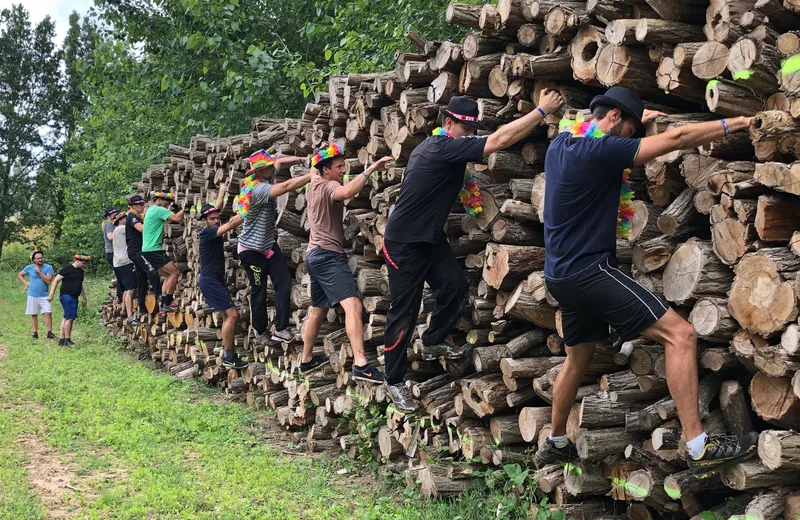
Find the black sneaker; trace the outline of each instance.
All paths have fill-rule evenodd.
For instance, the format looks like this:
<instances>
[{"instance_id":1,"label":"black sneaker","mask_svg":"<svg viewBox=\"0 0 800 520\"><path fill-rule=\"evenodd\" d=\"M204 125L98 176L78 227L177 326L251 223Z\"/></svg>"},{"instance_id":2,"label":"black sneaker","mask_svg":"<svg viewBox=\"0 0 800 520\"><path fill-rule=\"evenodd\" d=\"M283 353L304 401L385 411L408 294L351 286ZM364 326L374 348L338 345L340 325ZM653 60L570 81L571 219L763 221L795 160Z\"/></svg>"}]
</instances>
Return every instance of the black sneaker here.
<instances>
[{"instance_id":1,"label":"black sneaker","mask_svg":"<svg viewBox=\"0 0 800 520\"><path fill-rule=\"evenodd\" d=\"M130 316L126 321L127 325L132 326L140 326L141 324L140 320L133 316Z\"/></svg>"},{"instance_id":2,"label":"black sneaker","mask_svg":"<svg viewBox=\"0 0 800 520\"><path fill-rule=\"evenodd\" d=\"M271 336L271 340L278 342L292 343L295 339L295 333L288 327L282 330L273 332Z\"/></svg>"},{"instance_id":3,"label":"black sneaker","mask_svg":"<svg viewBox=\"0 0 800 520\"><path fill-rule=\"evenodd\" d=\"M38 332L34 332L32 335L32 339L36 340L39 339Z\"/></svg>"},{"instance_id":4,"label":"black sneaker","mask_svg":"<svg viewBox=\"0 0 800 520\"><path fill-rule=\"evenodd\" d=\"M321 358L317 356L313 356L309 362L301 362L299 371L301 375L305 375L309 373L319 369L329 363L329 360Z\"/></svg>"},{"instance_id":5,"label":"black sneaker","mask_svg":"<svg viewBox=\"0 0 800 520\"><path fill-rule=\"evenodd\" d=\"M466 353L469 349L470 345L463 346L465 345L458 346L447 343L439 343L441 344L429 345L422 345L420 354L424 360L430 361L434 361L440 358L455 360L463 358Z\"/></svg>"},{"instance_id":6,"label":"black sneaker","mask_svg":"<svg viewBox=\"0 0 800 520\"><path fill-rule=\"evenodd\" d=\"M387 384L388 392L396 410L402 413L409 414L416 412L418 407L409 390L403 383L393 385Z\"/></svg>"},{"instance_id":7,"label":"black sneaker","mask_svg":"<svg viewBox=\"0 0 800 520\"><path fill-rule=\"evenodd\" d=\"M704 448L702 455L698 458L694 458L687 454L686 461L690 469L693 473L700 474L710 471L712 471L722 465L735 461L740 461L753 455L757 450L759 435L755 432L751 432L738 439L731 436L710 436Z\"/></svg>"},{"instance_id":8,"label":"black sneaker","mask_svg":"<svg viewBox=\"0 0 800 520\"><path fill-rule=\"evenodd\" d=\"M68 338L64 340L64 345L69 347L78 346L73 342L72 342L71 338Z\"/></svg>"},{"instance_id":9,"label":"black sneaker","mask_svg":"<svg viewBox=\"0 0 800 520\"><path fill-rule=\"evenodd\" d=\"M558 448L552 440L548 438L542 447L538 449L534 457L534 464L538 470L546 465L557 463L568 463L579 460L577 450L572 442L568 441L566 446L562 448Z\"/></svg>"},{"instance_id":10,"label":"black sneaker","mask_svg":"<svg viewBox=\"0 0 800 520\"><path fill-rule=\"evenodd\" d=\"M58 346L65 346L65 340L63 338L59 338L58 342Z\"/></svg>"},{"instance_id":11,"label":"black sneaker","mask_svg":"<svg viewBox=\"0 0 800 520\"><path fill-rule=\"evenodd\" d=\"M223 367L230 369L243 369L248 367L248 363L242 360L232 351L225 351L225 354L223 354ZM230 353L230 356L227 354Z\"/></svg>"},{"instance_id":12,"label":"black sneaker","mask_svg":"<svg viewBox=\"0 0 800 520\"><path fill-rule=\"evenodd\" d=\"M47 335L47 339L56 339L56 337L52 331L48 331Z\"/></svg>"},{"instance_id":13,"label":"black sneaker","mask_svg":"<svg viewBox=\"0 0 800 520\"><path fill-rule=\"evenodd\" d=\"M369 365L365 365L364 367L360 368L354 365L352 372L353 378L356 380L376 384L384 383L384 376L381 371Z\"/></svg>"}]
</instances>

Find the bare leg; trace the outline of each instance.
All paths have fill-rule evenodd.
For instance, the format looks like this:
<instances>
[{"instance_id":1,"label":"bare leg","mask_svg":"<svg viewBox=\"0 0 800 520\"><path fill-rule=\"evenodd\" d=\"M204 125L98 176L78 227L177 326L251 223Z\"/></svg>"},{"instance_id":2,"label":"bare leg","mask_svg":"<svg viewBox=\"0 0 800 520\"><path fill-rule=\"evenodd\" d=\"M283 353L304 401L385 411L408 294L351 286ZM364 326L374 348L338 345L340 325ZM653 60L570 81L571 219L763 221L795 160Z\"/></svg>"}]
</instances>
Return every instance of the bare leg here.
<instances>
[{"instance_id":1,"label":"bare leg","mask_svg":"<svg viewBox=\"0 0 800 520\"><path fill-rule=\"evenodd\" d=\"M351 297L340 302L346 314L346 327L348 338L353 349L354 359L354 364L358 366L365 366L367 362L364 352L362 311L363 307L360 301L357 297Z\"/></svg>"},{"instance_id":2,"label":"bare leg","mask_svg":"<svg viewBox=\"0 0 800 520\"><path fill-rule=\"evenodd\" d=\"M67 334L67 325L68 321L64 319L63 318L60 327L60 339L65 339L68 337Z\"/></svg>"},{"instance_id":3,"label":"bare leg","mask_svg":"<svg viewBox=\"0 0 800 520\"><path fill-rule=\"evenodd\" d=\"M48 332L52 332L52 314L50 313L46 313L44 314L45 318L46 326Z\"/></svg>"},{"instance_id":4,"label":"bare leg","mask_svg":"<svg viewBox=\"0 0 800 520\"><path fill-rule=\"evenodd\" d=\"M75 320L65 320L64 328L65 330L65 337L67 338L71 338L71 334L73 322Z\"/></svg>"},{"instance_id":5,"label":"bare leg","mask_svg":"<svg viewBox=\"0 0 800 520\"><path fill-rule=\"evenodd\" d=\"M697 346L696 332L693 327L672 309L669 309L666 314L642 333L645 337L663 344L665 348L666 374L668 387L676 405L677 412L683 431L685 440L691 440L703 433L703 427L700 419L698 389Z\"/></svg>"},{"instance_id":6,"label":"bare leg","mask_svg":"<svg viewBox=\"0 0 800 520\"><path fill-rule=\"evenodd\" d=\"M322 307L312 307L311 312L306 319L303 330L303 335L304 347L301 362L309 362L312 358L313 348L321 326L329 309Z\"/></svg>"},{"instance_id":7,"label":"bare leg","mask_svg":"<svg viewBox=\"0 0 800 520\"><path fill-rule=\"evenodd\" d=\"M225 351L231 350L233 346L235 329L239 316L237 309L234 307L226 310L225 313L226 316L222 326L222 331L223 347Z\"/></svg>"},{"instance_id":8,"label":"bare leg","mask_svg":"<svg viewBox=\"0 0 800 520\"><path fill-rule=\"evenodd\" d=\"M162 294L173 294L175 290L179 276L179 272L175 263L174 262L170 262L158 270L160 274L165 277L162 286Z\"/></svg>"},{"instance_id":9,"label":"bare leg","mask_svg":"<svg viewBox=\"0 0 800 520\"><path fill-rule=\"evenodd\" d=\"M123 293L123 306L126 312L127 316L133 316L132 308L133 290L128 290Z\"/></svg>"},{"instance_id":10,"label":"bare leg","mask_svg":"<svg viewBox=\"0 0 800 520\"><path fill-rule=\"evenodd\" d=\"M566 347L567 358L555 381L553 389L552 417L551 421L552 425L550 437L555 437L565 435L568 416L573 405L582 379L594 355L596 343L582 343L571 347Z\"/></svg>"},{"instance_id":11,"label":"bare leg","mask_svg":"<svg viewBox=\"0 0 800 520\"><path fill-rule=\"evenodd\" d=\"M31 315L32 331L32 333L37 333L38 331L38 315Z\"/></svg>"}]
</instances>

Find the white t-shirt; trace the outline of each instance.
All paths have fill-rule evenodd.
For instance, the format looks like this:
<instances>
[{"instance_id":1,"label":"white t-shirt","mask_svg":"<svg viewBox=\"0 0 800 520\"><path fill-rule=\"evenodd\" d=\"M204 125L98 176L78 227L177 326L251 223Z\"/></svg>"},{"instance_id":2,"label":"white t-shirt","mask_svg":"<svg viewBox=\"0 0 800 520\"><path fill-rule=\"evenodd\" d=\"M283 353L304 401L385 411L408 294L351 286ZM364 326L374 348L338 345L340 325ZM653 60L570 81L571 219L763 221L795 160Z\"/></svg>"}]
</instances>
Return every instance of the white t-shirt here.
<instances>
[{"instance_id":1,"label":"white t-shirt","mask_svg":"<svg viewBox=\"0 0 800 520\"><path fill-rule=\"evenodd\" d=\"M131 261L128 256L125 224L115 227L113 234L113 267L122 267L131 263Z\"/></svg>"}]
</instances>

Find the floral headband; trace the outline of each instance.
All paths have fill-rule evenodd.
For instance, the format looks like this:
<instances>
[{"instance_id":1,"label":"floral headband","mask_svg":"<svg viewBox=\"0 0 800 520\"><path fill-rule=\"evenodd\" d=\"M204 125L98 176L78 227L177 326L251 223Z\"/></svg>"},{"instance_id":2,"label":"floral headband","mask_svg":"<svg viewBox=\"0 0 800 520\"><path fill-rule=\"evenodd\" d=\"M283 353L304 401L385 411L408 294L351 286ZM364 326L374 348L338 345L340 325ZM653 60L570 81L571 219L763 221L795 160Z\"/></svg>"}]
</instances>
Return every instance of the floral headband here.
<instances>
[{"instance_id":1,"label":"floral headband","mask_svg":"<svg viewBox=\"0 0 800 520\"><path fill-rule=\"evenodd\" d=\"M320 149L314 156L311 160L311 166L315 167L321 162L339 156L343 155L343 151L341 147L334 143L330 143L327 147Z\"/></svg>"},{"instance_id":2,"label":"floral headband","mask_svg":"<svg viewBox=\"0 0 800 520\"><path fill-rule=\"evenodd\" d=\"M160 191L156 191L154 195L156 199L157 198L164 199L162 200L174 201L174 197L175 198L173 193Z\"/></svg>"},{"instance_id":3,"label":"floral headband","mask_svg":"<svg viewBox=\"0 0 800 520\"><path fill-rule=\"evenodd\" d=\"M91 258L90 255L82 254L75 254L74 257L77 260L83 261L85 262L90 261Z\"/></svg>"}]
</instances>

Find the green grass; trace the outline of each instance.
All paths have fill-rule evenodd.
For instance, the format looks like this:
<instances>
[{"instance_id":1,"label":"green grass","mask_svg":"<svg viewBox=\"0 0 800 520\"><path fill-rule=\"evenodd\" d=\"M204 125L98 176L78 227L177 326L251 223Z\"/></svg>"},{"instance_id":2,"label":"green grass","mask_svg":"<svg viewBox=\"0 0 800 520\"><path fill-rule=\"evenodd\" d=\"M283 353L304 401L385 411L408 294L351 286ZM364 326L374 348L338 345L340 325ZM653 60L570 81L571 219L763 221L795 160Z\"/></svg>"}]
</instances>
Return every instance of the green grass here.
<instances>
[{"instance_id":1,"label":"green grass","mask_svg":"<svg viewBox=\"0 0 800 520\"><path fill-rule=\"evenodd\" d=\"M481 495L468 495L456 501L424 501L397 480L355 478L352 474L336 475L338 461L281 453L265 443L256 426L257 410L219 399L219 393L195 381L179 381L129 357L98 323L97 308L107 293L104 281L87 279L88 304L74 326L73 339L81 348L65 349L48 340L30 340L28 319L24 314L24 291L12 275L0 278L0 341L10 352L0 360L0 519L30 520L47 518L46 508L29 484L25 468L29 455L19 438L35 436L73 470L72 485L77 491L64 489L73 518L166 519L421 519L475 520L494 517L492 505ZM58 329L62 311L56 300L53 307L54 329Z\"/></svg>"}]
</instances>

